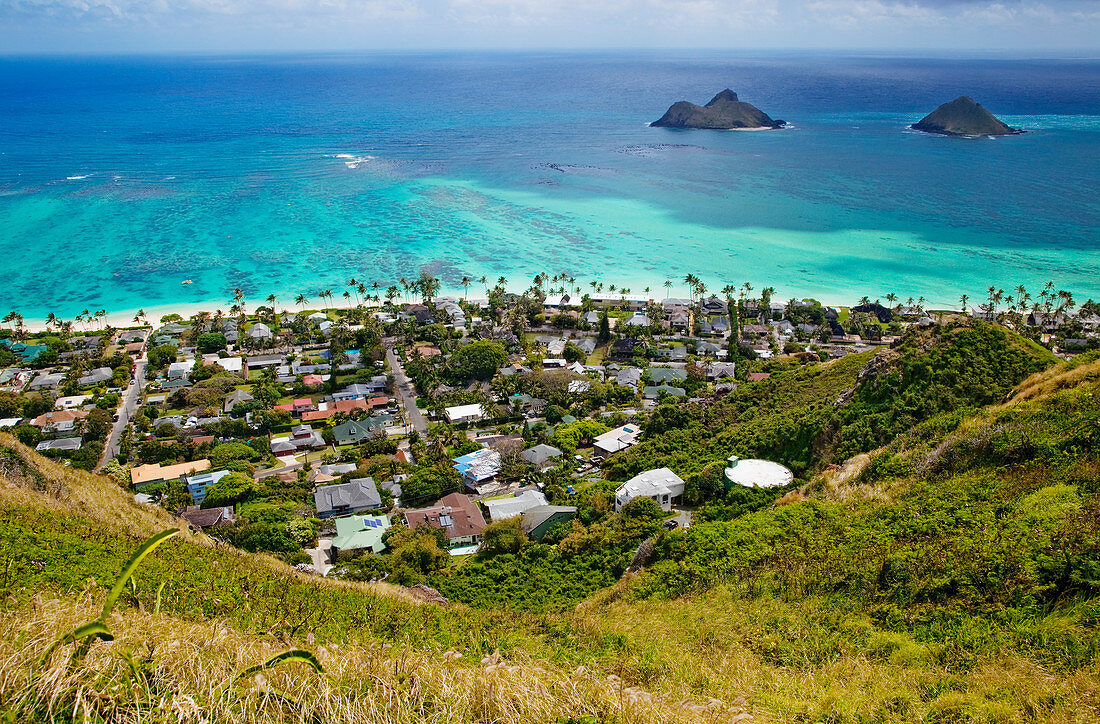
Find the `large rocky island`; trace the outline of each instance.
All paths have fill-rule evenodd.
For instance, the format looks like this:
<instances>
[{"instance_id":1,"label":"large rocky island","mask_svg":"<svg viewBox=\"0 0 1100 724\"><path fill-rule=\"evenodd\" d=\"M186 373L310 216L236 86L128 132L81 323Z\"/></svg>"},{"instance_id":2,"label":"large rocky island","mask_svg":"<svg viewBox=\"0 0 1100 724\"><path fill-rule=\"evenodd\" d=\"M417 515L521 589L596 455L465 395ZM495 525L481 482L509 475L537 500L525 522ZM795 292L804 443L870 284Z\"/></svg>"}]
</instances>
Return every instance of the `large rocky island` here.
<instances>
[{"instance_id":1,"label":"large rocky island","mask_svg":"<svg viewBox=\"0 0 1100 724\"><path fill-rule=\"evenodd\" d=\"M952 136L995 136L1020 134L1022 130L1011 128L969 97L962 96L952 101L944 104L910 127L916 130L936 134Z\"/></svg>"},{"instance_id":2,"label":"large rocky island","mask_svg":"<svg viewBox=\"0 0 1100 724\"><path fill-rule=\"evenodd\" d=\"M727 88L719 93L703 107L686 101L675 102L660 119L649 125L657 127L729 130L737 129L746 130L771 129L782 128L786 122L782 120L774 120L765 113L751 104L739 101L737 94Z\"/></svg>"}]
</instances>

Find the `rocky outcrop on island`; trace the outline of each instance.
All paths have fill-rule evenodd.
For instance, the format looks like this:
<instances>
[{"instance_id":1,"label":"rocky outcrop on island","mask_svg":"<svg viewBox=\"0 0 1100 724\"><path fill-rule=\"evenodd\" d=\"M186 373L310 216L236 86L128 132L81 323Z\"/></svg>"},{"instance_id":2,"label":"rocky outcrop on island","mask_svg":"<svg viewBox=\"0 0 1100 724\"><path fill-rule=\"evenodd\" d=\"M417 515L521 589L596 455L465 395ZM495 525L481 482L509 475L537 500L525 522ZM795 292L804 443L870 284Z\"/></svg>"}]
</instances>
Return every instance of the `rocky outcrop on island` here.
<instances>
[{"instance_id":1,"label":"rocky outcrop on island","mask_svg":"<svg viewBox=\"0 0 1100 724\"><path fill-rule=\"evenodd\" d=\"M915 130L949 136L994 136L1020 134L1022 130L1012 128L1002 122L970 97L963 96L944 104L910 127Z\"/></svg>"},{"instance_id":2,"label":"rocky outcrop on island","mask_svg":"<svg viewBox=\"0 0 1100 724\"><path fill-rule=\"evenodd\" d=\"M719 93L703 107L686 101L675 102L660 119L649 125L656 127L727 130L738 129L771 129L782 128L786 122L782 120L774 120L765 113L751 104L739 101L737 94L727 88Z\"/></svg>"}]
</instances>

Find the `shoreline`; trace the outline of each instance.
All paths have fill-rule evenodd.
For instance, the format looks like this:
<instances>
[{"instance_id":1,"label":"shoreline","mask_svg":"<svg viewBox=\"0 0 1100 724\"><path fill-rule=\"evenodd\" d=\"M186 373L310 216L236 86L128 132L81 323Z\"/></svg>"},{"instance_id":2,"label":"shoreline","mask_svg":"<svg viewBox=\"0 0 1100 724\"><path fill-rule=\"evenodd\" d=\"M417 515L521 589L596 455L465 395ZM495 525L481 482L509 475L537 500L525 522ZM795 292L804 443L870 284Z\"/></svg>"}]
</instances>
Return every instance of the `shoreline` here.
<instances>
[{"instance_id":1,"label":"shoreline","mask_svg":"<svg viewBox=\"0 0 1100 724\"><path fill-rule=\"evenodd\" d=\"M166 304L115 311L108 311L103 320L103 325L121 329L142 327L141 323L133 321L138 311L144 311L149 327L156 330L162 323L161 318L175 313L186 321L199 312L212 312L216 309L225 307L224 302L184 302L177 304ZM826 307L848 308L859 304L859 296L844 302L833 301L811 293L805 294L785 295L777 291L772 296L773 300L785 302L789 299L814 299ZM353 301L348 304L334 303L316 304L313 298L303 309L292 305L276 304L279 312L287 311L294 315L303 312L315 312L325 310L354 309L357 305ZM483 294L471 294L464 296L462 286L455 289L443 286L434 298L454 297L472 302L485 302L488 298ZM668 291L668 295L649 292L650 300L659 303L668 298L686 298L690 295L680 281L670 291L661 286L655 287L661 291ZM948 309L955 310L958 306L958 300L951 302L926 298L924 306L930 309ZM31 333L50 332L43 320L33 322L24 319L24 329ZM245 300L244 305L250 315L259 306L267 306L266 300ZM101 327L97 323L86 329L74 324L72 334L78 336L84 332L98 331ZM410 294L408 301L402 296L395 300L395 305L400 306L407 303L416 303L421 300ZM380 304L372 301L369 305L359 305L368 310L382 309L387 302L383 299ZM507 285L506 292L521 294L523 290L513 285ZM631 288L628 298L643 296L645 292ZM706 295L723 296L719 289L709 289ZM762 287L754 285L752 290L746 297L757 295ZM582 288L579 297L593 293L590 289ZM980 303L983 298L977 296L972 299L973 307ZM605 295L611 293L605 290L598 293ZM878 301L887 305L879 296ZM546 295L552 298L557 293ZM598 303L607 303L606 299Z\"/></svg>"}]
</instances>

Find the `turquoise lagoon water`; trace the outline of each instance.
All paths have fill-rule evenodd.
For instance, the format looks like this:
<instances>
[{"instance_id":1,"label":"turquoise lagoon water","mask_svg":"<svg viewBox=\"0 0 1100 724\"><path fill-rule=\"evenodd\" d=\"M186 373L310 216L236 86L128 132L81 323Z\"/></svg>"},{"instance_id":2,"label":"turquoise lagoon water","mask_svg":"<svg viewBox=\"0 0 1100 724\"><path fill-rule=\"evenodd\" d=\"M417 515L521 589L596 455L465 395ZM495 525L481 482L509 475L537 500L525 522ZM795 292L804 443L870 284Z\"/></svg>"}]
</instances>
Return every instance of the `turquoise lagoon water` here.
<instances>
[{"instance_id":1,"label":"turquoise lagoon water","mask_svg":"<svg viewBox=\"0 0 1100 724\"><path fill-rule=\"evenodd\" d=\"M429 269L455 292L462 277L506 277L514 290L527 287L536 273L569 273L586 289L590 280L664 294L663 281L694 273L716 291L726 284L772 285L780 297L812 295L838 304L893 293L948 306L963 293L979 298L990 283L1009 290L1022 282L1035 292L1048 279L1081 299L1100 298L1100 61L977 60L781 55L758 57L615 54L470 54L356 57L0 59L0 253L6 261L0 308L18 310L30 320L52 311L68 318L87 308L112 312L177 304L226 308L236 287L255 303L273 292L283 305L330 288L339 298L349 277L384 287ZM704 102L727 85L793 128L769 132L679 131L647 127L675 99ZM1027 134L1001 139L950 139L914 133L905 128L937 105L966 92Z\"/></svg>"}]
</instances>

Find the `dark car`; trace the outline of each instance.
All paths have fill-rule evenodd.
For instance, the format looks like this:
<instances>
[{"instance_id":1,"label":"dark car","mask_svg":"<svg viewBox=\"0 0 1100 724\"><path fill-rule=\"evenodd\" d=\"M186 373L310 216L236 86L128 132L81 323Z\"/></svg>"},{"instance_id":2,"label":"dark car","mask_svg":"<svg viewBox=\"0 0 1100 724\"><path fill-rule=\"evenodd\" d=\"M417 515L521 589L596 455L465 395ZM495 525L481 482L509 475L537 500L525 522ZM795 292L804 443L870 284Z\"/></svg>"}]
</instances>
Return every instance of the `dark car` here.
<instances>
[{"instance_id":1,"label":"dark car","mask_svg":"<svg viewBox=\"0 0 1100 724\"><path fill-rule=\"evenodd\" d=\"M670 530L674 529L678 527L678 521L674 519L669 519L662 525L666 530Z\"/></svg>"}]
</instances>

